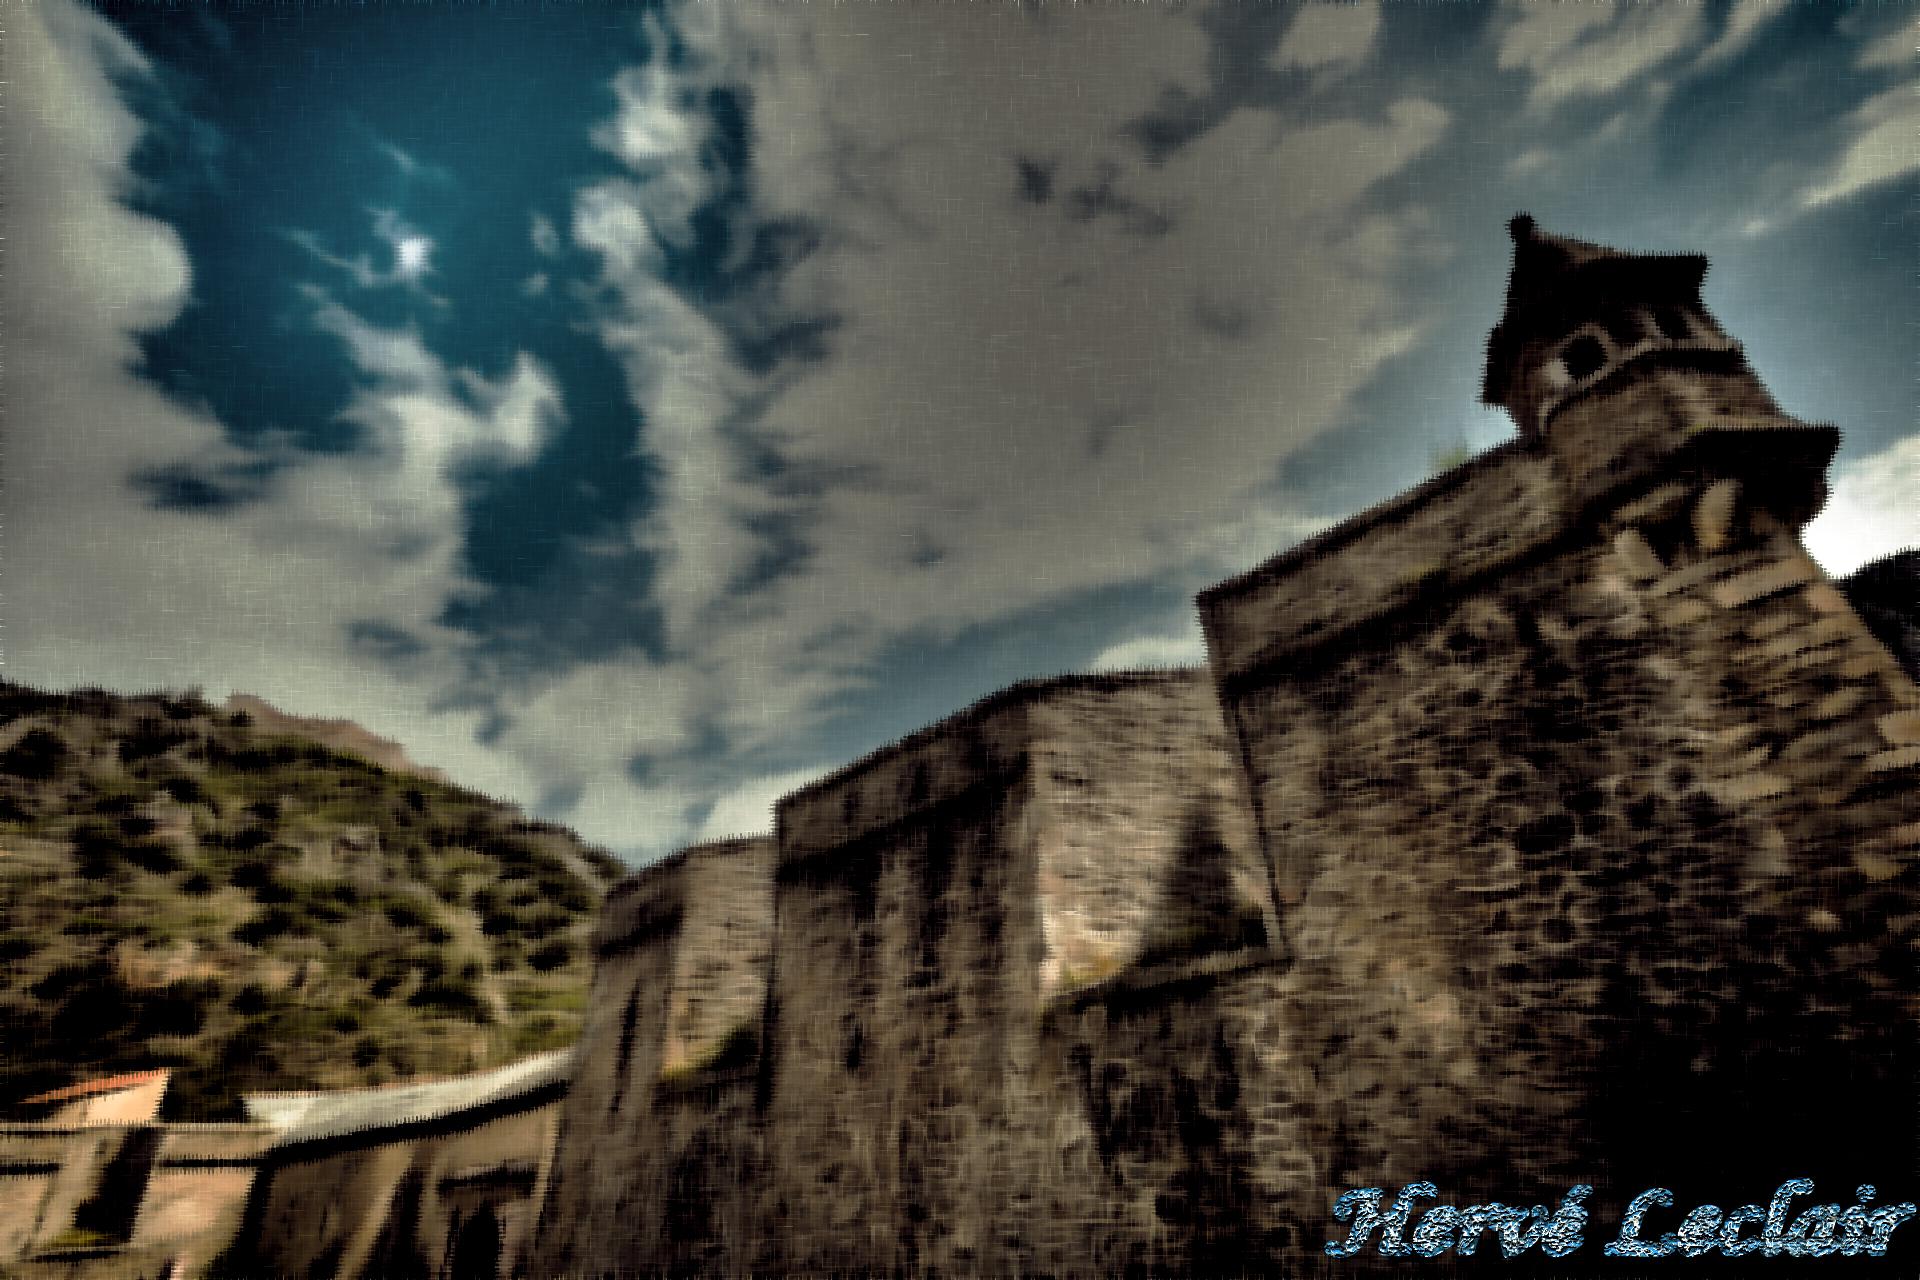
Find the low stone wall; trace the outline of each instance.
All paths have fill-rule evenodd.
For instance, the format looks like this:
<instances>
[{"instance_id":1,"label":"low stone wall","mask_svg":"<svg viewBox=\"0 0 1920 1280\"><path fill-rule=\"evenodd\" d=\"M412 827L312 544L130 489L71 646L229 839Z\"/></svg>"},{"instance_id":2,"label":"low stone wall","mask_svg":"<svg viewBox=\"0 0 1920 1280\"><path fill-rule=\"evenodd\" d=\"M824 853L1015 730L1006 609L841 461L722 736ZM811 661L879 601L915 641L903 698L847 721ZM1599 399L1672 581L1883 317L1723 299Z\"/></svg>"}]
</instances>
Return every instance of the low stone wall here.
<instances>
[{"instance_id":1,"label":"low stone wall","mask_svg":"<svg viewBox=\"0 0 1920 1280\"><path fill-rule=\"evenodd\" d=\"M375 1130L274 1150L251 1204L240 1250L223 1262L226 1275L446 1275L458 1250L462 1226L483 1210L491 1223L489 1252L506 1275L526 1259L536 1209L544 1196L556 1134L557 1101L550 1093L410 1128Z\"/></svg>"},{"instance_id":2,"label":"low stone wall","mask_svg":"<svg viewBox=\"0 0 1920 1280\"><path fill-rule=\"evenodd\" d=\"M48 1123L0 1124L0 1266L24 1277L158 1273L169 1266L180 1277L199 1276L234 1239L265 1151L275 1135L267 1126L242 1124L165 1124L65 1126Z\"/></svg>"}]
</instances>

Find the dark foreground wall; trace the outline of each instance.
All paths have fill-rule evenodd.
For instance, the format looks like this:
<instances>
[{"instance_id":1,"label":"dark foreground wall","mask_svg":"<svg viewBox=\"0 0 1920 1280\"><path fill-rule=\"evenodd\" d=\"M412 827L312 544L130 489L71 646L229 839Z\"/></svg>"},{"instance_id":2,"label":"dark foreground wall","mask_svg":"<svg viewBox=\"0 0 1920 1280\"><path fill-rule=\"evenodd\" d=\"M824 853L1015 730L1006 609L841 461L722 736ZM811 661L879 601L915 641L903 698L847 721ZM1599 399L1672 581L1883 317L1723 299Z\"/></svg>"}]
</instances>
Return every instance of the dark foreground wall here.
<instances>
[{"instance_id":1,"label":"dark foreground wall","mask_svg":"<svg viewBox=\"0 0 1920 1280\"><path fill-rule=\"evenodd\" d=\"M1311 1066L1313 1185L1298 1212L1321 1217L1344 1190L1433 1179L1452 1203L1556 1201L1574 1182L1594 1183L1595 1220L1616 1224L1628 1198L1655 1184L1718 1205L1764 1202L1785 1179L1806 1175L1845 1204L1862 1182L1908 1198L1915 1166L1916 848L1920 838L1920 689L1800 546L1797 528L1818 503L1834 434L1784 417L1740 365L1711 372L1644 358L1555 411L1544 434L1503 449L1201 598L1213 661L1250 769L1266 847L1276 860L1292 958L1284 1015Z\"/></svg>"}]
</instances>

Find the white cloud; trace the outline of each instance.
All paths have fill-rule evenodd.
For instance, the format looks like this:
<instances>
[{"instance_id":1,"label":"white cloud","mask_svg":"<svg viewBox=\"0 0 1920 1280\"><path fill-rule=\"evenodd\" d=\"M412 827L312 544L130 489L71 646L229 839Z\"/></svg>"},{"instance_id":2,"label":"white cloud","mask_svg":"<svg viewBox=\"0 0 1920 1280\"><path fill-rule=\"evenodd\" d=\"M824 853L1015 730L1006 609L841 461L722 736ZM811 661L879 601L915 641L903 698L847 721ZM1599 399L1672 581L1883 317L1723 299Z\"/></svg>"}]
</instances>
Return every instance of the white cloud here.
<instances>
[{"instance_id":1,"label":"white cloud","mask_svg":"<svg viewBox=\"0 0 1920 1280\"><path fill-rule=\"evenodd\" d=\"M1827 506L1805 529L1802 538L1809 552L1833 576L1842 576L1869 562L1901 550L1920 547L1920 434L1903 438L1878 453L1836 469Z\"/></svg>"},{"instance_id":2,"label":"white cloud","mask_svg":"<svg viewBox=\"0 0 1920 1280\"><path fill-rule=\"evenodd\" d=\"M1156 668L1181 668L1202 665L1207 660L1205 643L1198 627L1178 634L1139 636L1112 645L1104 649L1089 662L1087 669L1091 672L1129 671Z\"/></svg>"},{"instance_id":3,"label":"white cloud","mask_svg":"<svg viewBox=\"0 0 1920 1280\"><path fill-rule=\"evenodd\" d=\"M1903 16L1896 27L1882 33L1865 45L1856 62L1856 68L1863 70L1872 70L1905 68L1912 71L1920 61L1920 23L1911 17ZM1863 15L1869 11L1864 8L1858 12Z\"/></svg>"},{"instance_id":4,"label":"white cloud","mask_svg":"<svg viewBox=\"0 0 1920 1280\"><path fill-rule=\"evenodd\" d=\"M1852 135L1842 155L1823 182L1808 188L1800 198L1804 209L1844 199L1877 184L1920 170L1920 88L1907 84L1883 91L1859 107L1848 117Z\"/></svg>"},{"instance_id":5,"label":"white cloud","mask_svg":"<svg viewBox=\"0 0 1920 1280\"><path fill-rule=\"evenodd\" d=\"M784 797L824 776L830 769L815 767L752 779L723 795L714 802L696 838L701 841L721 840L731 837L764 834L773 831L775 805Z\"/></svg>"},{"instance_id":6,"label":"white cloud","mask_svg":"<svg viewBox=\"0 0 1920 1280\"><path fill-rule=\"evenodd\" d=\"M1789 0L1737 0L1728 11L1720 34L1697 60L1696 67L1705 68L1731 62L1750 48L1767 23L1790 11Z\"/></svg>"},{"instance_id":7,"label":"white cloud","mask_svg":"<svg viewBox=\"0 0 1920 1280\"><path fill-rule=\"evenodd\" d=\"M892 646L994 622L1079 591L1172 576L1201 583L1250 564L1320 525L1265 494L1280 462L1328 427L1356 389L1418 334L1389 282L1427 235L1419 213L1355 213L1372 186L1427 151L1449 127L1445 110L1409 97L1382 115L1287 128L1268 111L1243 110L1151 166L1121 133L1169 89L1206 90L1208 43L1192 14L1177 9L1021 11L987 22L978 11L703 5L673 74L623 74L619 116L595 137L630 161L630 176L585 188L575 199L573 240L597 255L612 304L595 322L646 422L638 444L658 472L661 503L634 528L635 545L654 557L673 670L696 685L687 715L716 730L733 756L790 751ZM659 282L661 228L708 179L680 106L690 91L743 78L752 96L753 217L790 218L816 230L820 245L753 309L707 314ZM720 325L768 326L793 313L836 317L829 358L762 376L741 368ZM1054 198L1038 207L1015 196L1018 159L1048 169ZM800 553L770 572L764 526L777 518L792 528ZM795 481L775 485L750 460L770 457ZM738 821L730 800L702 828L710 834ZM1197 657L1192 639L1153 652ZM739 803L761 812L769 781Z\"/></svg>"},{"instance_id":8,"label":"white cloud","mask_svg":"<svg viewBox=\"0 0 1920 1280\"><path fill-rule=\"evenodd\" d=\"M551 220L544 215L536 212L532 215L530 223L530 239L535 250L543 256L552 257L560 253L561 243L559 233Z\"/></svg>"},{"instance_id":9,"label":"white cloud","mask_svg":"<svg viewBox=\"0 0 1920 1280\"><path fill-rule=\"evenodd\" d=\"M1655 5L1619 0L1508 0L1507 21L1500 35L1498 65L1503 69L1525 69L1534 77L1528 102L1539 110L1577 97L1609 94L1631 84L1696 43L1703 29L1705 6L1680 0Z\"/></svg>"},{"instance_id":10,"label":"white cloud","mask_svg":"<svg viewBox=\"0 0 1920 1280\"><path fill-rule=\"evenodd\" d=\"M493 382L472 371L450 372L412 329L386 331L327 300L316 309L315 326L341 340L370 384L347 409L345 417L368 428L385 454L383 474L396 477L397 497L415 505L430 491L447 506L457 506L457 496L446 485L451 467L470 460L525 462L535 455L561 413L560 393L541 363L521 352L511 373Z\"/></svg>"},{"instance_id":11,"label":"white cloud","mask_svg":"<svg viewBox=\"0 0 1920 1280\"><path fill-rule=\"evenodd\" d=\"M614 117L592 130L593 144L621 159L641 180L612 187L608 192L644 221L652 237L666 244L685 244L691 234L690 219L711 193L711 179L699 153L708 128L697 93L697 77L674 73L658 63L623 70L611 85L619 105ZM655 48L665 44L658 18L651 14L645 20Z\"/></svg>"},{"instance_id":12,"label":"white cloud","mask_svg":"<svg viewBox=\"0 0 1920 1280\"><path fill-rule=\"evenodd\" d=\"M1271 60L1277 70L1293 66L1311 69L1334 64L1359 62L1366 57L1378 32L1381 17L1379 0L1312 0L1299 6L1294 20Z\"/></svg>"},{"instance_id":13,"label":"white cloud","mask_svg":"<svg viewBox=\"0 0 1920 1280\"><path fill-rule=\"evenodd\" d=\"M1521 153L1508 162L1507 169L1510 176L1524 179L1536 174L1552 166L1556 158L1556 153L1549 148L1534 147Z\"/></svg>"}]
</instances>

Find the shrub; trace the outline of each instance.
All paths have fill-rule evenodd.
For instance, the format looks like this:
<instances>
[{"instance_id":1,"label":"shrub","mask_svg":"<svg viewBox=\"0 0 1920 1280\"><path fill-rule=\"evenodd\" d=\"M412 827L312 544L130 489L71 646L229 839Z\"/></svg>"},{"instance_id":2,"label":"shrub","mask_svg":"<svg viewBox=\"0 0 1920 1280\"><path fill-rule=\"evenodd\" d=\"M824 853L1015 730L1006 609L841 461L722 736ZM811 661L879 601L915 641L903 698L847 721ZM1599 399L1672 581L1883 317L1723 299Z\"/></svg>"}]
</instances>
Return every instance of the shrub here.
<instances>
[{"instance_id":1,"label":"shrub","mask_svg":"<svg viewBox=\"0 0 1920 1280\"><path fill-rule=\"evenodd\" d=\"M121 847L121 856L125 861L142 870L157 875L170 874L180 868L180 862L170 847L162 843L151 841L129 841Z\"/></svg>"},{"instance_id":2,"label":"shrub","mask_svg":"<svg viewBox=\"0 0 1920 1280\"><path fill-rule=\"evenodd\" d=\"M407 1002L413 1006L445 1013L484 1025L493 1021L490 1010L473 987L456 979L440 978L423 984Z\"/></svg>"},{"instance_id":3,"label":"shrub","mask_svg":"<svg viewBox=\"0 0 1920 1280\"><path fill-rule=\"evenodd\" d=\"M573 959L573 951L571 946L563 940L556 940L544 944L527 955L527 964L536 971L548 972L565 967Z\"/></svg>"},{"instance_id":4,"label":"shrub","mask_svg":"<svg viewBox=\"0 0 1920 1280\"><path fill-rule=\"evenodd\" d=\"M55 777L71 753L59 734L43 729L32 729L0 756L0 771L28 780L43 781Z\"/></svg>"},{"instance_id":5,"label":"shrub","mask_svg":"<svg viewBox=\"0 0 1920 1280\"><path fill-rule=\"evenodd\" d=\"M152 717L142 717L133 728L118 744L118 754L123 763L129 764L159 756L188 740L189 735Z\"/></svg>"},{"instance_id":6,"label":"shrub","mask_svg":"<svg viewBox=\"0 0 1920 1280\"><path fill-rule=\"evenodd\" d=\"M167 779L161 785L163 790L177 803L184 805L205 805L211 807L214 802L200 781L194 777L182 775Z\"/></svg>"},{"instance_id":7,"label":"shrub","mask_svg":"<svg viewBox=\"0 0 1920 1280\"><path fill-rule=\"evenodd\" d=\"M233 930L231 937L245 945L257 947L270 938L283 935L301 936L311 933L311 926L282 907L272 907L257 919L244 923Z\"/></svg>"},{"instance_id":8,"label":"shrub","mask_svg":"<svg viewBox=\"0 0 1920 1280\"><path fill-rule=\"evenodd\" d=\"M390 898L381 903L381 911L395 928L406 930L417 929L427 923L427 917L417 904L403 898Z\"/></svg>"}]
</instances>

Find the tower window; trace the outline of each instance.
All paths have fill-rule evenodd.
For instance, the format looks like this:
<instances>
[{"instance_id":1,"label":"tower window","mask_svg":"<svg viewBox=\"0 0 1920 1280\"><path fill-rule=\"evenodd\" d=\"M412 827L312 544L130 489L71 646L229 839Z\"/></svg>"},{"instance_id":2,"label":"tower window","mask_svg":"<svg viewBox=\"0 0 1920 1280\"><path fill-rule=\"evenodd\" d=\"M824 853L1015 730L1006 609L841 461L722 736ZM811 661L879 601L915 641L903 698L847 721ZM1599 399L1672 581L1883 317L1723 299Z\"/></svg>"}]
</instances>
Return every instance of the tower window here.
<instances>
[{"instance_id":1,"label":"tower window","mask_svg":"<svg viewBox=\"0 0 1920 1280\"><path fill-rule=\"evenodd\" d=\"M1655 309L1653 313L1654 322L1660 333L1669 340L1682 341L1691 337L1691 330L1683 313L1676 307L1667 306Z\"/></svg>"},{"instance_id":2,"label":"tower window","mask_svg":"<svg viewBox=\"0 0 1920 1280\"><path fill-rule=\"evenodd\" d=\"M1633 311L1622 309L1608 314L1603 321L1608 336L1616 348L1628 348L1636 344L1642 336L1640 317Z\"/></svg>"},{"instance_id":3,"label":"tower window","mask_svg":"<svg viewBox=\"0 0 1920 1280\"><path fill-rule=\"evenodd\" d=\"M1568 371L1576 380L1586 378L1601 369L1606 362L1606 351L1597 339L1588 335L1582 335L1567 343L1562 352L1562 359Z\"/></svg>"}]
</instances>

